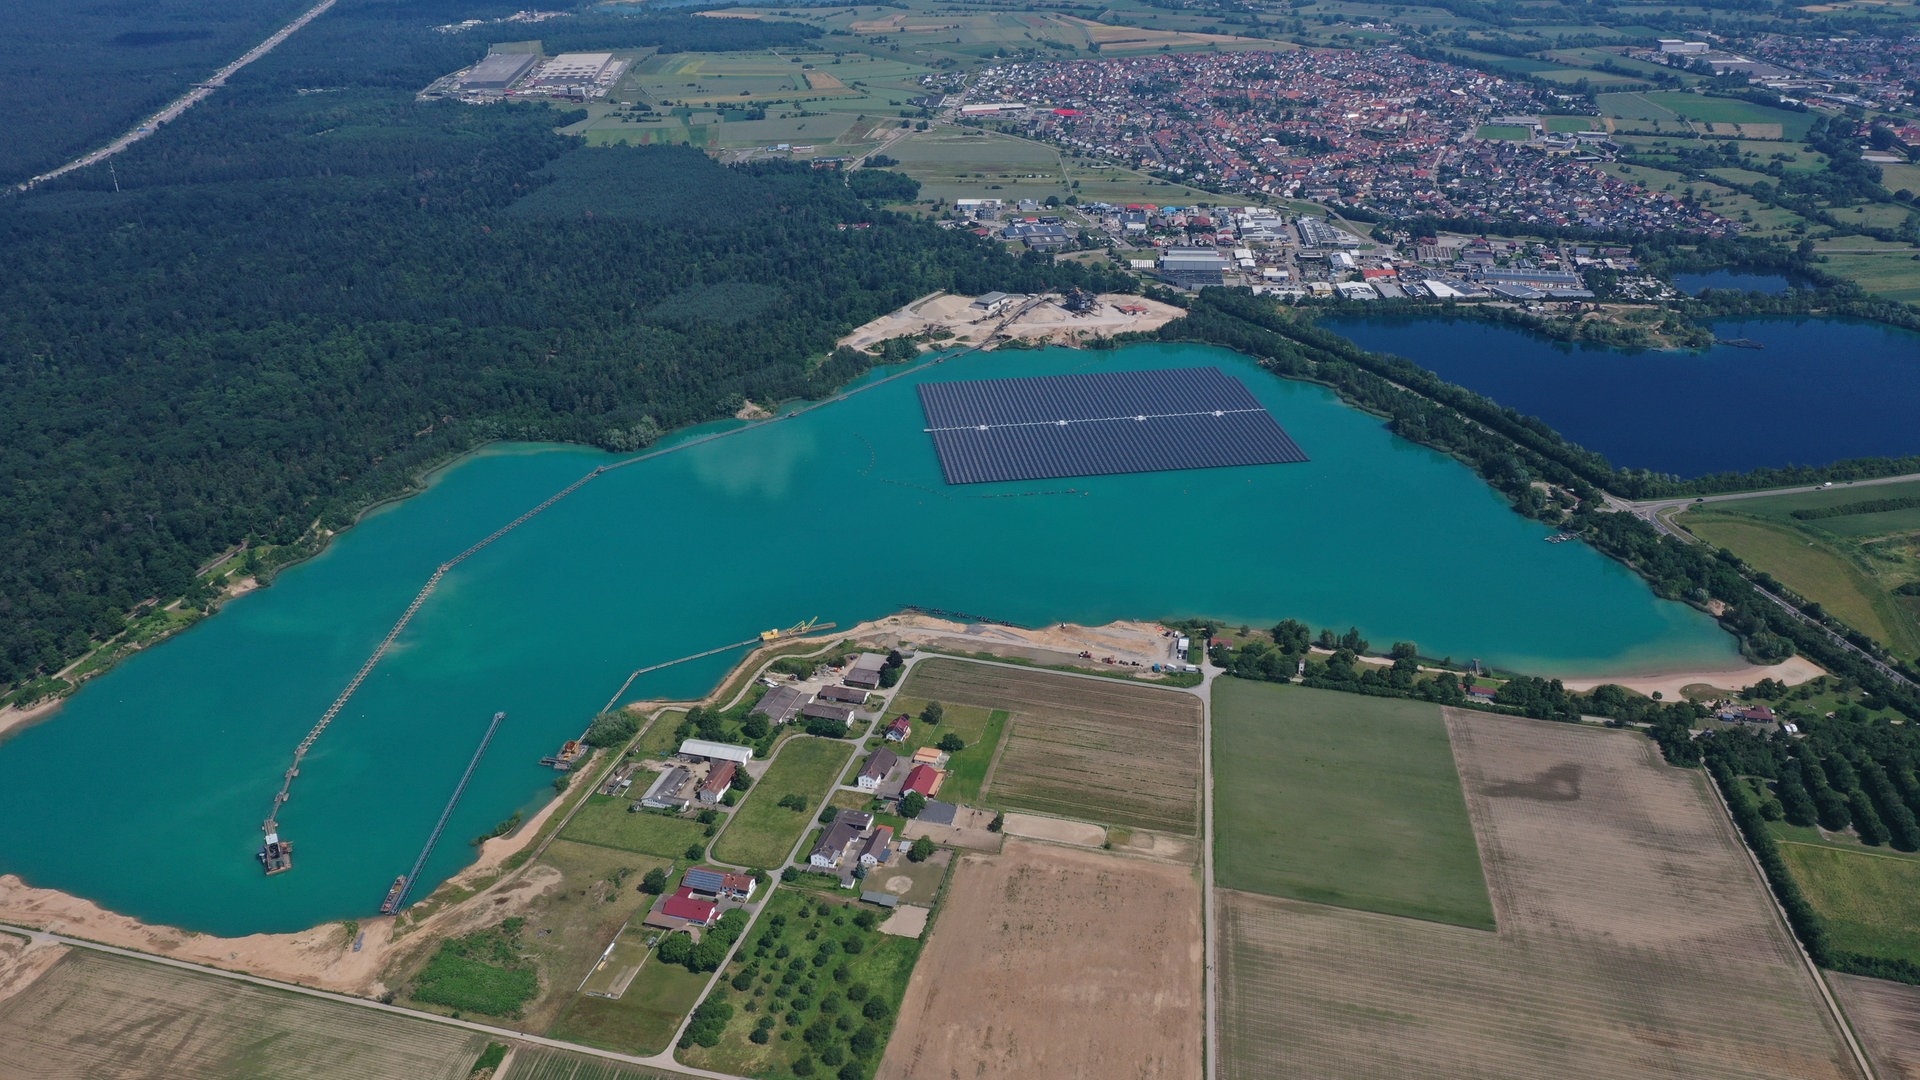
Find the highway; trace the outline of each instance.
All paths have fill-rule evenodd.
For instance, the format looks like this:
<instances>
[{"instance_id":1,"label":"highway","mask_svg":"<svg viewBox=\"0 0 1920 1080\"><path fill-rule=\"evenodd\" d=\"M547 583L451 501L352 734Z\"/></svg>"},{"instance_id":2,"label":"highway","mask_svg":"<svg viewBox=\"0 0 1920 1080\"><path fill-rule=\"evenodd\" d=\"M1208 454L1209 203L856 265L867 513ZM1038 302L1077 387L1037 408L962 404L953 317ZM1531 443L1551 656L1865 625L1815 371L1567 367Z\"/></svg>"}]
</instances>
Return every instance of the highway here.
<instances>
[{"instance_id":1,"label":"highway","mask_svg":"<svg viewBox=\"0 0 1920 1080\"><path fill-rule=\"evenodd\" d=\"M1648 521L1659 532L1687 543L1701 542L1671 519L1690 506L1716 504L1781 495L1840 491L1920 480L1920 472L1894 476L1838 482L1831 487L1816 484L1687 498L1633 501L1605 495L1608 509L1631 513ZM1828 627L1809 618L1794 603L1748 579L1751 588L1791 617L1823 634L1836 646L1859 656L1892 682L1910 689L1920 689L1920 685Z\"/></svg>"},{"instance_id":2,"label":"highway","mask_svg":"<svg viewBox=\"0 0 1920 1080\"><path fill-rule=\"evenodd\" d=\"M38 175L17 186L22 192L45 182L105 160L158 130L160 126L175 119L207 97L237 71L270 52L293 34L332 7L336 0L321 0L274 34L179 97L108 144L49 172Z\"/></svg>"}]
</instances>

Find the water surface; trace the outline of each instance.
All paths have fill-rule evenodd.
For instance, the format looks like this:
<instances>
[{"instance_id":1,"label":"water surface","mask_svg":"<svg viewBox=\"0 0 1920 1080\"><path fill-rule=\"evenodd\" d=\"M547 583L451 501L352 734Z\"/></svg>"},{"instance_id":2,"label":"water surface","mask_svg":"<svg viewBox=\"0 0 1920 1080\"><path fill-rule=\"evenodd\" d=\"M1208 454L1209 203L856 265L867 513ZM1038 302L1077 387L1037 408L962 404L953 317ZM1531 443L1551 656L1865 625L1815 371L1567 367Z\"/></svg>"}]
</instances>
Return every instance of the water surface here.
<instances>
[{"instance_id":1,"label":"water surface","mask_svg":"<svg viewBox=\"0 0 1920 1080\"><path fill-rule=\"evenodd\" d=\"M1569 345L1518 329L1446 316L1325 318L1321 324L1368 349L1398 354L1518 411L1542 418L1570 440L1606 455L1615 465L1690 476L1784 465L1823 465L1847 458L1920 454L1920 334L1866 321L1795 317L1718 320L1712 326L1719 340L1750 340L1763 348L1718 345L1700 351L1624 351L1598 345Z\"/></svg>"},{"instance_id":2,"label":"water surface","mask_svg":"<svg viewBox=\"0 0 1920 1080\"><path fill-rule=\"evenodd\" d=\"M914 604L989 615L1028 625L1206 613L1258 625L1288 617L1418 643L1428 652L1563 675L1679 669L1734 661L1734 641L1693 609L1655 599L1634 575L1580 544L1552 544L1458 462L1389 436L1378 419L1341 405L1323 388L1271 378L1234 353L1196 347L1140 346L1114 352L1008 352L955 359L816 411L609 473L455 569L311 754L280 822L297 849L294 872L266 880L253 860L259 827L293 746L345 683L437 564L611 456L576 448L513 445L475 456L440 474L427 493L380 511L272 586L86 686L52 719L0 743L0 869L149 920L225 934L292 929L373 912L393 876L407 869L493 712L510 713L427 872L418 896L471 859L466 840L547 797L554 775L534 763L581 729L631 670L818 616L846 626ZM1241 377L1313 458L1304 464L946 488L924 430L915 381L1216 364ZM737 654L669 669L635 684L633 698L703 694Z\"/></svg>"},{"instance_id":3,"label":"water surface","mask_svg":"<svg viewBox=\"0 0 1920 1080\"><path fill-rule=\"evenodd\" d=\"M1758 293L1775 296L1786 294L1795 287L1794 282L1784 275L1715 270L1706 272L1674 274L1673 283L1684 295L1697 296L1707 290L1726 290Z\"/></svg>"}]
</instances>

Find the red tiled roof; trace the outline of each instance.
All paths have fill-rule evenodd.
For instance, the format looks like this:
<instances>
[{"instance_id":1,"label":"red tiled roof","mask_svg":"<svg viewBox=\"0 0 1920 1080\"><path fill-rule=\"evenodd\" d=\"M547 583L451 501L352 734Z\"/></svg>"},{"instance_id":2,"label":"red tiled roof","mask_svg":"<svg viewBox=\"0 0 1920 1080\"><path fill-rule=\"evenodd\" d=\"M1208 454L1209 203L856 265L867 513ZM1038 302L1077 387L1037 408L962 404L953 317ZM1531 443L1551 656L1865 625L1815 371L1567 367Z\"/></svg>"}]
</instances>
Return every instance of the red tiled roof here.
<instances>
[{"instance_id":1,"label":"red tiled roof","mask_svg":"<svg viewBox=\"0 0 1920 1080\"><path fill-rule=\"evenodd\" d=\"M942 777L938 770L929 765L922 764L914 767L908 774L902 786L902 793L917 792L925 796L931 796L937 788Z\"/></svg>"},{"instance_id":2,"label":"red tiled roof","mask_svg":"<svg viewBox=\"0 0 1920 1080\"><path fill-rule=\"evenodd\" d=\"M703 925L711 922L717 909L717 905L711 901L699 899L692 890L684 887L672 897L666 900L661 909L663 914Z\"/></svg>"}]
</instances>

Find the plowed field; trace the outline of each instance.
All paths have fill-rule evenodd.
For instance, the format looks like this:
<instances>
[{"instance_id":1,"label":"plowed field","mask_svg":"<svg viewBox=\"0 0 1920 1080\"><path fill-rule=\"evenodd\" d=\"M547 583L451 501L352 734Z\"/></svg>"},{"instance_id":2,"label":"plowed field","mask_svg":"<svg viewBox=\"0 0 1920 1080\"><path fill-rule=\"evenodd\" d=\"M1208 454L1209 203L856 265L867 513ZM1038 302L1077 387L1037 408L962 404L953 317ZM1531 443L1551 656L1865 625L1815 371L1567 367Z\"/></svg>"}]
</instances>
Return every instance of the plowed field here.
<instances>
[{"instance_id":1,"label":"plowed field","mask_svg":"<svg viewBox=\"0 0 1920 1080\"><path fill-rule=\"evenodd\" d=\"M1221 1021L1224 1077L1463 1078L1599 1077L1710 1080L1856 1077L1812 982L1701 774L1665 767L1651 743L1638 735L1448 710L1448 725L1499 926L1491 933L1234 892L1220 893L1224 1000Z\"/></svg>"}]
</instances>

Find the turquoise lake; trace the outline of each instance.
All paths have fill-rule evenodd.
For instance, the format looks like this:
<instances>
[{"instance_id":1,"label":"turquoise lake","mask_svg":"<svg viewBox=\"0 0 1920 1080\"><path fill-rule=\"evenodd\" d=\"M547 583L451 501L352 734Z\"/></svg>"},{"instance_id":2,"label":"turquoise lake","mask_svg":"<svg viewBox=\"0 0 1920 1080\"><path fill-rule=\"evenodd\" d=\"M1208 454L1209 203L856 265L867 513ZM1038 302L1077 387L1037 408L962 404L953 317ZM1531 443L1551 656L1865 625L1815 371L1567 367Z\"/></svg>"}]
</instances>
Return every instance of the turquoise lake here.
<instances>
[{"instance_id":1,"label":"turquoise lake","mask_svg":"<svg viewBox=\"0 0 1920 1080\"><path fill-rule=\"evenodd\" d=\"M260 826L292 749L440 563L612 456L577 448L520 445L490 449L439 473L426 493L370 515L323 554L187 632L90 683L50 719L0 741L0 869L143 919L221 934L290 930L373 913L393 876L407 870L494 711L510 713L414 895L418 898L472 859L467 840L550 797L554 774L534 762L580 731L631 670L817 616L846 626L914 604L977 613L1026 625L1204 614L1261 625L1289 616L1341 630L1355 624L1378 646L1410 639L1428 653L1559 675L1685 670L1735 661L1735 641L1691 608L1655 599L1636 576L1582 545L1542 543L1549 529L1516 515L1463 465L1388 435L1379 419L1343 406L1324 388L1272 378L1235 353L1190 346L1137 346L1113 352L980 353L932 366L828 406L608 473L452 571L306 761L280 825L297 850L294 871L268 880L254 861ZM913 389L918 381L1210 364L1242 378L1313 459L1301 464L946 488ZM635 683L629 699L704 694L739 653L668 669Z\"/></svg>"}]
</instances>

